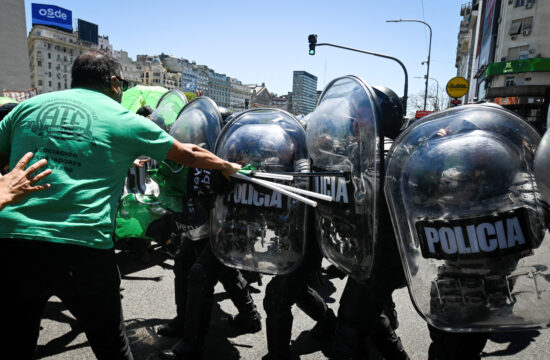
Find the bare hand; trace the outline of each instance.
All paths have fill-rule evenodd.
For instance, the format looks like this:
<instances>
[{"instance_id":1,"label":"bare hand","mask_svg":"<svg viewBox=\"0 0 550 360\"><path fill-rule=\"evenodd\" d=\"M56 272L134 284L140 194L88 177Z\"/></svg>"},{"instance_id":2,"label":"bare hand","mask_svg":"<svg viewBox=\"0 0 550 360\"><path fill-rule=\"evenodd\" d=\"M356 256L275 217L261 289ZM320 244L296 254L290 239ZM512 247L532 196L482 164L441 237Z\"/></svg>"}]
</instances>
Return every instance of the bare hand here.
<instances>
[{"instance_id":1,"label":"bare hand","mask_svg":"<svg viewBox=\"0 0 550 360\"><path fill-rule=\"evenodd\" d=\"M222 174L229 180L230 175L237 172L237 171L241 169L242 166L240 164L228 162L228 165L226 169L222 170Z\"/></svg>"},{"instance_id":2,"label":"bare hand","mask_svg":"<svg viewBox=\"0 0 550 360\"><path fill-rule=\"evenodd\" d=\"M25 170L25 167L33 156L33 153L29 152L23 156L14 168L4 176L0 177L0 209L9 204L17 202L23 199L29 193L49 188L51 184L33 185L34 184L47 176L51 174L52 170L48 169L34 176L31 175L47 163L45 159L40 160Z\"/></svg>"},{"instance_id":3,"label":"bare hand","mask_svg":"<svg viewBox=\"0 0 550 360\"><path fill-rule=\"evenodd\" d=\"M140 167L140 168L144 166L149 160L150 159L135 159L133 163L133 167Z\"/></svg>"}]
</instances>

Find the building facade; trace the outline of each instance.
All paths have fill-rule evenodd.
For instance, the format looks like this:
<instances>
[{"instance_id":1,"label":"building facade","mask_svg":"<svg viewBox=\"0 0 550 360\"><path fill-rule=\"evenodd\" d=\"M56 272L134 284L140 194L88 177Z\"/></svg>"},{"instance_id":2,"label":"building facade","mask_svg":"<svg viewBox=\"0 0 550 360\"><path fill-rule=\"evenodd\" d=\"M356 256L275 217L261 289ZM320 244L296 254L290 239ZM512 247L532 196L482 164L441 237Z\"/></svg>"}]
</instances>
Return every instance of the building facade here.
<instances>
[{"instance_id":1,"label":"building facade","mask_svg":"<svg viewBox=\"0 0 550 360\"><path fill-rule=\"evenodd\" d=\"M23 1L17 0L6 0L2 2L2 11L0 11L0 34L2 34L2 39L0 42L0 67L4 70L0 72L0 97L2 89L13 90L27 89L31 87L31 78L29 64L29 54L26 42L26 33L25 6Z\"/></svg>"},{"instance_id":2,"label":"building facade","mask_svg":"<svg viewBox=\"0 0 550 360\"><path fill-rule=\"evenodd\" d=\"M231 89L230 92L230 104L229 109L235 112L239 112L244 110L248 108L250 104L251 98L251 89L240 81L234 78L229 79Z\"/></svg>"},{"instance_id":3,"label":"building facade","mask_svg":"<svg viewBox=\"0 0 550 360\"><path fill-rule=\"evenodd\" d=\"M272 98L264 83L260 85L249 85L251 92L250 108L272 108Z\"/></svg>"},{"instance_id":4,"label":"building facade","mask_svg":"<svg viewBox=\"0 0 550 360\"><path fill-rule=\"evenodd\" d=\"M305 71L293 71L292 108L294 115L307 114L315 109L317 97L317 77Z\"/></svg>"},{"instance_id":5,"label":"building facade","mask_svg":"<svg viewBox=\"0 0 550 360\"><path fill-rule=\"evenodd\" d=\"M71 80L71 72L72 64L75 58L84 52L92 50L99 50L109 54L112 48L108 42L108 37L102 37L102 43L103 49L100 49L98 45L79 40L77 32L68 32L41 25L34 25L31 30L27 40L31 74L31 86L37 89L38 93L42 93L66 89L70 88Z\"/></svg>"},{"instance_id":6,"label":"building facade","mask_svg":"<svg viewBox=\"0 0 550 360\"><path fill-rule=\"evenodd\" d=\"M470 80L470 88L465 101L486 100L497 103L521 115L542 133L546 128L546 121L550 99L550 39L548 35L550 30L550 3L545 1L527 0L478 0L461 8L464 23L468 20L467 35L463 35L462 22L457 51L457 74Z\"/></svg>"}]
</instances>

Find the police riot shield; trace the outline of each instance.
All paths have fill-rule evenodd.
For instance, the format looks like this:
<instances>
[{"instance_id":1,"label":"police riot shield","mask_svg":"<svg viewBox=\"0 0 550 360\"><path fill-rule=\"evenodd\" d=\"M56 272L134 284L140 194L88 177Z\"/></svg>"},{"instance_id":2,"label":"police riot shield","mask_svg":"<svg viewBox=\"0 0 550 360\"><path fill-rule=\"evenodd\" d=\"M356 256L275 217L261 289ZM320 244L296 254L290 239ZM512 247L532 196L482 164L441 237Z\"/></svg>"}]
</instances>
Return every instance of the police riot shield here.
<instances>
[{"instance_id":1,"label":"police riot shield","mask_svg":"<svg viewBox=\"0 0 550 360\"><path fill-rule=\"evenodd\" d=\"M177 119L170 129L170 133L174 138L183 143L191 143L202 147L210 151L213 151L217 137L221 129L222 123L222 119L217 105L213 100L205 96L201 96L194 99L186 105L180 113Z\"/></svg>"},{"instance_id":2,"label":"police riot shield","mask_svg":"<svg viewBox=\"0 0 550 360\"><path fill-rule=\"evenodd\" d=\"M305 205L277 192L249 182L232 179L235 184L233 191L228 195L217 197L211 220L211 243L213 251L223 264L235 268L275 275L289 273L298 267L303 258L305 249L306 229L305 223L306 213ZM253 109L236 115L222 130L217 141L215 151L217 155L226 160L244 165L251 164L259 171L272 172L309 172L309 163L305 141L305 131L296 119L287 112L276 109ZM292 181L273 180L291 186L307 189L309 185L308 177L295 177Z\"/></svg>"},{"instance_id":3,"label":"police riot shield","mask_svg":"<svg viewBox=\"0 0 550 360\"><path fill-rule=\"evenodd\" d=\"M535 129L519 116L496 105L479 104L462 106L430 115L407 129L394 143L388 155L385 183L385 192L400 250L410 293L417 310L430 324L443 330L458 332L483 331L503 331L528 328L545 327L550 323L550 246L548 240L543 241L548 212L537 190L533 169L535 149L541 138Z\"/></svg>"},{"instance_id":4,"label":"police riot shield","mask_svg":"<svg viewBox=\"0 0 550 360\"><path fill-rule=\"evenodd\" d=\"M178 89L174 89L167 92L160 98L156 108L150 116L151 120L164 130L168 132L171 126L176 120L181 110L188 102L184 92Z\"/></svg>"},{"instance_id":5,"label":"police riot shield","mask_svg":"<svg viewBox=\"0 0 550 360\"><path fill-rule=\"evenodd\" d=\"M308 115L306 135L307 146L312 162L312 171L321 174L312 180L312 187L314 191L332 196L332 202L320 201L315 210L315 226L319 243L323 254L332 263L347 274L359 280L368 278L373 265L377 232L377 218L380 184L380 175L381 157L383 156L380 118L377 108L374 90L360 78L353 76L346 76L333 80L323 91L316 110Z\"/></svg>"},{"instance_id":6,"label":"police riot shield","mask_svg":"<svg viewBox=\"0 0 550 360\"><path fill-rule=\"evenodd\" d=\"M538 146L535 158L535 170L536 180L538 188L542 195L546 203L550 203L550 131L547 130ZM550 111L548 117L550 118Z\"/></svg>"}]
</instances>

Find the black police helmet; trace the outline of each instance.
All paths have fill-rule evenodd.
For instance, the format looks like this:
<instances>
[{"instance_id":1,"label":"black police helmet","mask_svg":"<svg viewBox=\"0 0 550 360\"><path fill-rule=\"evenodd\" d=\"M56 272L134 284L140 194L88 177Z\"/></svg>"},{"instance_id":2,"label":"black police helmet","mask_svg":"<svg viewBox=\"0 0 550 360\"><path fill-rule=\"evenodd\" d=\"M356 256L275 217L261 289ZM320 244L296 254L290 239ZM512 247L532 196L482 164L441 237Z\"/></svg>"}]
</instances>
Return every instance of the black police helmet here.
<instances>
[{"instance_id":1,"label":"black police helmet","mask_svg":"<svg viewBox=\"0 0 550 360\"><path fill-rule=\"evenodd\" d=\"M377 101L382 117L383 136L393 139L397 138L401 131L405 122L404 113L404 109L402 101L396 93L390 89L383 86L373 86L377 97Z\"/></svg>"}]
</instances>

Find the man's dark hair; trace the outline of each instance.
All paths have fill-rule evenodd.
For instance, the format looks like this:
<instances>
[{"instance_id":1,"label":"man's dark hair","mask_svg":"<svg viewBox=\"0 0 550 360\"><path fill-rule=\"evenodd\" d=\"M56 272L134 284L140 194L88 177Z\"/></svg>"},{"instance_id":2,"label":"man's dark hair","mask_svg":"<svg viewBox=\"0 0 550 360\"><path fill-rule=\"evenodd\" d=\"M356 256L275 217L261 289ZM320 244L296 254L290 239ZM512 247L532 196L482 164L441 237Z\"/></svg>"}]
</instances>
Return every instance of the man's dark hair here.
<instances>
[{"instance_id":1,"label":"man's dark hair","mask_svg":"<svg viewBox=\"0 0 550 360\"><path fill-rule=\"evenodd\" d=\"M110 88L110 80L112 76L116 76L120 78L121 74L121 66L116 59L109 55L96 51L90 51L78 56L75 60L72 67L72 78L71 87L74 88L79 87L103 91Z\"/></svg>"},{"instance_id":2,"label":"man's dark hair","mask_svg":"<svg viewBox=\"0 0 550 360\"><path fill-rule=\"evenodd\" d=\"M5 116L19 104L17 103L7 103L1 106L0 107L0 121L2 121Z\"/></svg>"},{"instance_id":3,"label":"man's dark hair","mask_svg":"<svg viewBox=\"0 0 550 360\"><path fill-rule=\"evenodd\" d=\"M146 117L151 114L153 113L153 109L148 105L144 105L138 109L136 113L139 115Z\"/></svg>"}]
</instances>

